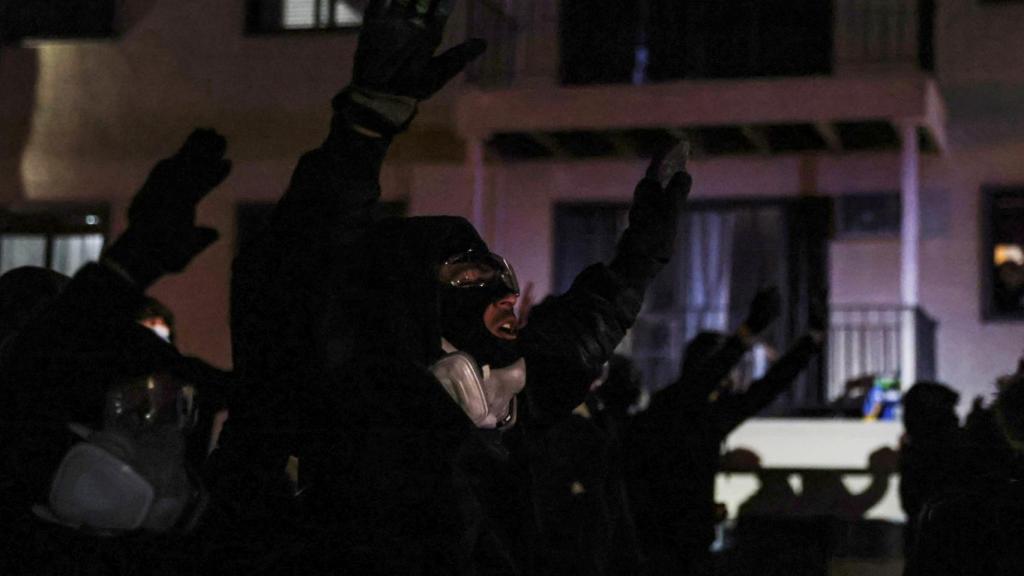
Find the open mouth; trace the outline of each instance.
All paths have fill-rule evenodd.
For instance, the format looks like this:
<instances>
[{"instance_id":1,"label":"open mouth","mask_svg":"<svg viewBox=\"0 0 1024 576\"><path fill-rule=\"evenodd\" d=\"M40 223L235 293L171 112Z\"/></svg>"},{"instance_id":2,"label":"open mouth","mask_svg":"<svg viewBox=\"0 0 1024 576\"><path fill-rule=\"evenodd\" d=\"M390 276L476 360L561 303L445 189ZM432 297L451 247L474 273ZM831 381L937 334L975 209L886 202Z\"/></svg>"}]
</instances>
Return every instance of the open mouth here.
<instances>
[{"instance_id":1,"label":"open mouth","mask_svg":"<svg viewBox=\"0 0 1024 576\"><path fill-rule=\"evenodd\" d=\"M500 324L497 328L495 335L500 338L511 340L517 338L517 327L514 320L510 320Z\"/></svg>"}]
</instances>

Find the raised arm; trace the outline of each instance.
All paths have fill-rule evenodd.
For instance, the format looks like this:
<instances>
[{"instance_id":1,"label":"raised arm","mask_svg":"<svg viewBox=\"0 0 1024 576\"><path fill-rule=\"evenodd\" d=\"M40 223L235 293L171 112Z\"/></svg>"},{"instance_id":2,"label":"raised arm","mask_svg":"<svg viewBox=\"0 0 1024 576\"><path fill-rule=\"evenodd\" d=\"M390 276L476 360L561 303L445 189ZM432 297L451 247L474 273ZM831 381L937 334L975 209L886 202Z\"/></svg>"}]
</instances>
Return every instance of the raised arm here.
<instances>
[{"instance_id":1,"label":"raised arm","mask_svg":"<svg viewBox=\"0 0 1024 576\"><path fill-rule=\"evenodd\" d=\"M0 373L12 383L51 382L77 401L60 403L87 414L104 396L102 391L87 386L105 383L107 377L144 374L154 366L177 364L181 358L175 349L135 322L133 316L142 301L145 289L161 276L182 271L194 257L217 239L217 231L195 225L196 204L227 176L231 162L224 158L226 141L213 130L195 130L176 154L157 163L129 208L129 226L102 255L101 262L84 266L60 293L56 300L4 342L0 359ZM27 385L17 387L18 395L27 397L30 405L41 405L34 396L46 388Z\"/></svg>"},{"instance_id":2,"label":"raised arm","mask_svg":"<svg viewBox=\"0 0 1024 576\"><path fill-rule=\"evenodd\" d=\"M316 446L329 422L309 415L325 413L324 406L343 401L336 366L344 370L352 348L352 315L361 298L352 270L365 255L355 247L373 221L380 194L379 176L383 160L393 138L408 128L420 102L432 96L484 50L484 41L473 40L436 55L453 2L448 0L372 0L366 10L355 56L351 83L332 99L333 115L330 130L322 146L301 156L286 193L278 204L264 233L241 250L233 265L231 311L233 358L241 385L223 436L222 452L235 454L246 467L253 461L275 474L283 469L288 456Z\"/></svg>"},{"instance_id":3,"label":"raised arm","mask_svg":"<svg viewBox=\"0 0 1024 576\"><path fill-rule=\"evenodd\" d=\"M647 286L669 260L674 246L678 216L690 191L691 177L680 168L664 185L657 178L659 163L656 159L636 188L629 216L629 225L617 244L615 256L609 264L596 264L584 270L565 294L551 298L533 308L521 338L527 365L527 395L532 413L542 418L555 418L568 413L583 400L591 383L638 316Z\"/></svg>"},{"instance_id":4,"label":"raised arm","mask_svg":"<svg viewBox=\"0 0 1024 576\"><path fill-rule=\"evenodd\" d=\"M758 292L752 301L746 318L738 329L710 352L702 356L691 358L689 354L700 355L702 351L687 349L687 356L680 375L675 382L657 393L652 400L652 409L665 410L676 413L690 403L708 401L708 397L737 364L754 343L754 338L761 333L778 317L781 305L780 296L777 287L769 287Z\"/></svg>"},{"instance_id":5,"label":"raised arm","mask_svg":"<svg viewBox=\"0 0 1024 576\"><path fill-rule=\"evenodd\" d=\"M763 377L752 383L746 392L733 395L724 395L715 409L716 425L723 438L747 419L755 415L767 406L789 387L796 378L821 351L827 328L827 311L823 298L813 298L809 312L807 332L799 338L779 360L775 362Z\"/></svg>"}]
</instances>

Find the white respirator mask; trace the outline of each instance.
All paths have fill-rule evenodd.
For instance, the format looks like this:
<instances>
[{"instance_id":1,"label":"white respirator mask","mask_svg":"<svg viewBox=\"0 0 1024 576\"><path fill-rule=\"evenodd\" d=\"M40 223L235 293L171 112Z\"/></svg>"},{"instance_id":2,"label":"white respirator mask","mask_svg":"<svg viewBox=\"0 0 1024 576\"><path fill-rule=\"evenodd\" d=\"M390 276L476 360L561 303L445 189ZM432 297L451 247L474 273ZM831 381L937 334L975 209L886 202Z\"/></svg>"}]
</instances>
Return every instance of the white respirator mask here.
<instances>
[{"instance_id":1,"label":"white respirator mask","mask_svg":"<svg viewBox=\"0 0 1024 576\"><path fill-rule=\"evenodd\" d=\"M432 365L430 369L452 399L459 405L477 428L504 428L513 426L517 418L516 395L525 387L526 371L525 359L521 358L510 365L499 369L492 369L487 365L480 367L471 355L454 349L447 341L443 341L442 348L448 353Z\"/></svg>"}]
</instances>

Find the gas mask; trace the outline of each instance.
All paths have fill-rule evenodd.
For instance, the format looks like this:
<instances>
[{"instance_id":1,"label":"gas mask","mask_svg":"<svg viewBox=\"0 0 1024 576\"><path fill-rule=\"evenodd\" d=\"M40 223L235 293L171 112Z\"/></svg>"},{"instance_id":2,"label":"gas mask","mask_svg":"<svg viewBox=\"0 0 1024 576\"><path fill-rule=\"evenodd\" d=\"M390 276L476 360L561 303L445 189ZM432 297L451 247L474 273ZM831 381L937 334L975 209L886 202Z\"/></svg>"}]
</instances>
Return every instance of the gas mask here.
<instances>
[{"instance_id":1,"label":"gas mask","mask_svg":"<svg viewBox=\"0 0 1024 576\"><path fill-rule=\"evenodd\" d=\"M441 284L441 320L442 336L457 348L471 355L479 364L497 368L508 366L521 357L515 342L518 327L515 315L509 310L498 310L497 328L505 337L496 336L485 323L484 314L490 305L510 295L519 296L519 286L515 273L504 258L484 250L471 249L446 259L440 268L438 278Z\"/></svg>"},{"instance_id":2,"label":"gas mask","mask_svg":"<svg viewBox=\"0 0 1024 576\"><path fill-rule=\"evenodd\" d=\"M41 518L75 528L106 535L142 529L151 532L188 531L196 524L205 507L205 496L198 481L189 474L185 465L185 431L195 424L192 387L167 374L160 373L123 382L107 391L102 429L94 431L79 423L69 423L69 429L83 440L71 447L60 463L51 483L47 506L37 505L32 509Z\"/></svg>"},{"instance_id":3,"label":"gas mask","mask_svg":"<svg viewBox=\"0 0 1024 576\"><path fill-rule=\"evenodd\" d=\"M504 368L492 369L487 365L480 366L469 354L456 350L448 342L443 342L442 347L448 353L431 366L430 370L452 398L458 404L478 428L503 428L513 426L517 417L516 394L522 390L525 384L526 372L525 359L521 358Z\"/></svg>"}]
</instances>

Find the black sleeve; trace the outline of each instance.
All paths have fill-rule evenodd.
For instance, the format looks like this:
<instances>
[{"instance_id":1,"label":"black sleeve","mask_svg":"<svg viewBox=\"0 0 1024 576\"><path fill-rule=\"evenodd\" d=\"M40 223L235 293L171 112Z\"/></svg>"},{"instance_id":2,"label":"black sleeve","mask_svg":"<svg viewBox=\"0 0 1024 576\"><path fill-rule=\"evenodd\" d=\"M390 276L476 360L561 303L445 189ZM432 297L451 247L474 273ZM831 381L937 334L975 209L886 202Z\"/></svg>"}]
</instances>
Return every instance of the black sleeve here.
<instances>
[{"instance_id":1,"label":"black sleeve","mask_svg":"<svg viewBox=\"0 0 1024 576\"><path fill-rule=\"evenodd\" d=\"M566 415L584 399L590 385L634 321L642 305L643 287L630 286L603 264L596 264L584 270L565 294L545 300L531 312L530 319L521 336L521 342L527 366L526 391L531 415L540 418L551 418Z\"/></svg>"},{"instance_id":2,"label":"black sleeve","mask_svg":"<svg viewBox=\"0 0 1024 576\"><path fill-rule=\"evenodd\" d=\"M775 363L762 378L752 383L746 392L740 394L723 396L715 410L716 424L719 434L723 438L743 422L767 406L792 383L795 378L803 371L820 350L820 346L810 335L804 335Z\"/></svg>"},{"instance_id":3,"label":"black sleeve","mask_svg":"<svg viewBox=\"0 0 1024 576\"><path fill-rule=\"evenodd\" d=\"M306 422L308 415L330 412L323 391L329 384L323 361L329 349L327 330L332 324L325 317L338 314L331 311L332 264L346 259L338 257L338 251L354 244L370 224L380 195L379 172L391 138L370 136L354 128L354 121L366 125L365 116L373 114L354 105L344 92L333 100L334 113L329 134L321 146L301 156L286 192L277 205L265 230L242 249L233 264L231 295L232 350L239 391L230 400L231 415L220 446L258 454L262 464L279 471L311 434L300 430L316 428L316 422Z\"/></svg>"}]
</instances>

